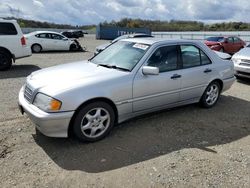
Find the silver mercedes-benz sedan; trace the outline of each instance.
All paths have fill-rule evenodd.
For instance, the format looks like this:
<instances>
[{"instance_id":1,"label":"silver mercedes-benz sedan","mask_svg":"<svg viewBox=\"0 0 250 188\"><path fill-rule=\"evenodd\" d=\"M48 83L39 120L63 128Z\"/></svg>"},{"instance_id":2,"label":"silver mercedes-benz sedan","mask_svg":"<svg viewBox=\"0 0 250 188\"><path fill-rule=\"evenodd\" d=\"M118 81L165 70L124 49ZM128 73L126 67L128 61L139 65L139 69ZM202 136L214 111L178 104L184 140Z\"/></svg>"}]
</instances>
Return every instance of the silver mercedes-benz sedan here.
<instances>
[{"instance_id":1,"label":"silver mercedes-benz sedan","mask_svg":"<svg viewBox=\"0 0 250 188\"><path fill-rule=\"evenodd\" d=\"M163 109L193 103L199 103L204 107L209 108L215 105L221 93L230 88L235 79L234 74L234 67L231 61L222 59L201 42L194 41L174 40L171 41L167 40L151 38L140 38L136 39L126 39L116 42L100 53L87 61L78 62L61 65L37 71L28 76L25 84L21 89L19 95L19 106L21 111L26 113L35 124L37 129L45 135L52 137L67 137L71 131L79 139L83 141L96 141L101 139L109 133L115 124L119 123L136 116Z\"/></svg>"}]
</instances>

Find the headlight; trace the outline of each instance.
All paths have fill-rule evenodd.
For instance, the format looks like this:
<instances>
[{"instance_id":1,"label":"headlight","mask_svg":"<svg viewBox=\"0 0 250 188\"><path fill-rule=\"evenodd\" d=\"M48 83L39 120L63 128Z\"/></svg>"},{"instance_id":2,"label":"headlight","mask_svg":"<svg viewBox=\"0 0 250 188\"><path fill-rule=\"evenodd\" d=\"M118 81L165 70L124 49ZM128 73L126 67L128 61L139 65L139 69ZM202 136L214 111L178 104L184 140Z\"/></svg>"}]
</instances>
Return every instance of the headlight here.
<instances>
[{"instance_id":1,"label":"headlight","mask_svg":"<svg viewBox=\"0 0 250 188\"><path fill-rule=\"evenodd\" d=\"M36 96L34 101L33 104L34 105L40 109L47 112L54 112L60 110L62 102L51 97L41 93L38 93Z\"/></svg>"},{"instance_id":2,"label":"headlight","mask_svg":"<svg viewBox=\"0 0 250 188\"><path fill-rule=\"evenodd\" d=\"M236 64L240 64L241 60L242 59L232 58L233 63Z\"/></svg>"}]
</instances>

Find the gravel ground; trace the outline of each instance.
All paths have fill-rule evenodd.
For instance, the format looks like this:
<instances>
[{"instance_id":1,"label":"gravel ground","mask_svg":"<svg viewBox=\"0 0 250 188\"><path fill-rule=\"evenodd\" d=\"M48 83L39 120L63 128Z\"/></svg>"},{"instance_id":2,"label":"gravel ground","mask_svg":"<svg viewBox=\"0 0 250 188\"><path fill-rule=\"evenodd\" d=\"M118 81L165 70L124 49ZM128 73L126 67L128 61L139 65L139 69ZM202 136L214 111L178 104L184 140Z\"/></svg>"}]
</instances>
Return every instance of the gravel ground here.
<instances>
[{"instance_id":1,"label":"gravel ground","mask_svg":"<svg viewBox=\"0 0 250 188\"><path fill-rule=\"evenodd\" d=\"M80 42L87 47L87 52L55 52L35 54L28 58L18 60L9 72L0 72L0 180L0 187L109 187L212 187L250 187L250 80L236 81L230 90L224 93L215 107L211 109L203 109L196 105L192 105L159 112L137 118L117 126L108 137L101 141L89 144L79 142L74 139L58 139L46 137L36 132L33 124L27 117L20 114L17 107L17 98L19 90L24 83L26 78L32 71L58 64L86 59L92 56L95 46L107 42L95 40L93 36L88 35Z\"/></svg>"}]
</instances>

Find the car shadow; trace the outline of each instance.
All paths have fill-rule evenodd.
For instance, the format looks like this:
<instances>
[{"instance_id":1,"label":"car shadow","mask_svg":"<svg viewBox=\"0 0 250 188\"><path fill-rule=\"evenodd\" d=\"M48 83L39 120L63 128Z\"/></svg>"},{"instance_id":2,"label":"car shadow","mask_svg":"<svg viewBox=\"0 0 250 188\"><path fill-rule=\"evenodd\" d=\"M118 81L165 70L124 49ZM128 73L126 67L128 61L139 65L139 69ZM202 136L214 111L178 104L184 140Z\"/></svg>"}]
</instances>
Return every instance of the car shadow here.
<instances>
[{"instance_id":1,"label":"car shadow","mask_svg":"<svg viewBox=\"0 0 250 188\"><path fill-rule=\"evenodd\" d=\"M59 139L46 137L39 133L33 135L35 141L57 165L66 170L79 170L91 173L97 173L117 169L155 158L173 152L186 148L198 148L206 152L210 152L216 155L217 151L210 146L226 144L248 136L250 132L250 116L248 115L250 111L250 102L229 96L222 96L216 106L210 109L205 109L197 107L197 105L190 105L163 111L151 114L134 119L116 126L109 136L99 142L93 143L81 143L72 138L68 139Z\"/></svg>"},{"instance_id":2,"label":"car shadow","mask_svg":"<svg viewBox=\"0 0 250 188\"><path fill-rule=\"evenodd\" d=\"M237 78L237 82L248 85L250 85L250 79L249 78L245 78L241 77L243 78Z\"/></svg>"},{"instance_id":3,"label":"car shadow","mask_svg":"<svg viewBox=\"0 0 250 188\"><path fill-rule=\"evenodd\" d=\"M10 70L0 72L0 79L13 78L26 77L33 72L37 70L41 69L41 68L35 65L16 65L14 64L11 68Z\"/></svg>"}]
</instances>

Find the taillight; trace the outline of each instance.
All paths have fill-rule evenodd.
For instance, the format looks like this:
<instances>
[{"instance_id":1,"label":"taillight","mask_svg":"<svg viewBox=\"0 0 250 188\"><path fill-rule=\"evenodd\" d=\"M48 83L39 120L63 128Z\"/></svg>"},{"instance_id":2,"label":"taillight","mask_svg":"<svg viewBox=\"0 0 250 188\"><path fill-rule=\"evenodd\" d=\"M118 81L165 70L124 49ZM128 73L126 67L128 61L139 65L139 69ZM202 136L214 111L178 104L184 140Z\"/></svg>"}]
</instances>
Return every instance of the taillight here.
<instances>
[{"instance_id":1,"label":"taillight","mask_svg":"<svg viewBox=\"0 0 250 188\"><path fill-rule=\"evenodd\" d=\"M24 45L22 46L26 45L26 40L24 36L21 38L21 45Z\"/></svg>"}]
</instances>

